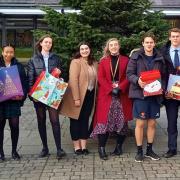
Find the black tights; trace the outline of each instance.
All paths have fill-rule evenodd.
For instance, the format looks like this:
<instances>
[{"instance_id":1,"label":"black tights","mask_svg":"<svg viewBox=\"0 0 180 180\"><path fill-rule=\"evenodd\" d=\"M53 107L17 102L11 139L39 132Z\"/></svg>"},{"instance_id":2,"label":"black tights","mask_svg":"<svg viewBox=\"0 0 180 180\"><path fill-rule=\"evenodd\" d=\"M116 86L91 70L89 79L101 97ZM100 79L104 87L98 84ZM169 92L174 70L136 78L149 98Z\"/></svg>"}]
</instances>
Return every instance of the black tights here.
<instances>
[{"instance_id":1,"label":"black tights","mask_svg":"<svg viewBox=\"0 0 180 180\"><path fill-rule=\"evenodd\" d=\"M36 115L37 113L38 128L41 140L44 148L48 149L47 140L46 122L46 106L41 103L35 103ZM50 107L47 107L48 113L49 111L49 116L52 127L53 133L54 138L57 150L61 149L61 135L59 119L59 115L58 111Z\"/></svg>"},{"instance_id":2,"label":"black tights","mask_svg":"<svg viewBox=\"0 0 180 180\"><path fill-rule=\"evenodd\" d=\"M19 136L19 117L15 117L13 118L8 118L9 122L9 124L11 132L12 150L12 152L16 151L17 147L18 140ZM0 151L3 151L3 146L4 134L4 130L6 122L6 119L2 118L0 118Z\"/></svg>"},{"instance_id":3,"label":"black tights","mask_svg":"<svg viewBox=\"0 0 180 180\"><path fill-rule=\"evenodd\" d=\"M105 133L107 134L98 134L98 137L99 147L105 147L107 140L109 136L109 133ZM121 147L123 143L126 137L127 136L123 135L117 134L117 145L118 143Z\"/></svg>"}]
</instances>

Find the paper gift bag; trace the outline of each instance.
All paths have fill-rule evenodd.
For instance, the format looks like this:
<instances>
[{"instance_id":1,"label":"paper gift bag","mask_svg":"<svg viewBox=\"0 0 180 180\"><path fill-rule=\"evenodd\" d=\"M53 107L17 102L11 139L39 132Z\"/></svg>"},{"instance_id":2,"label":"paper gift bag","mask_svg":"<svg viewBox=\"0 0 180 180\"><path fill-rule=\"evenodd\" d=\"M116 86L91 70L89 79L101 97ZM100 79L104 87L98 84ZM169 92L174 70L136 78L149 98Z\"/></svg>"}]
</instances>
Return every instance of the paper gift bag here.
<instances>
[{"instance_id":1,"label":"paper gift bag","mask_svg":"<svg viewBox=\"0 0 180 180\"><path fill-rule=\"evenodd\" d=\"M0 68L0 102L11 99L12 98L16 96L22 96L24 95L18 70L17 65L15 65L8 67L4 67Z\"/></svg>"},{"instance_id":2,"label":"paper gift bag","mask_svg":"<svg viewBox=\"0 0 180 180\"><path fill-rule=\"evenodd\" d=\"M180 100L180 76L178 75L176 75L170 74L168 82L167 91L170 92L171 92L172 96L173 99Z\"/></svg>"},{"instance_id":3,"label":"paper gift bag","mask_svg":"<svg viewBox=\"0 0 180 180\"><path fill-rule=\"evenodd\" d=\"M144 97L145 96L151 96L158 95L162 94L163 90L162 91L161 80L161 75L159 71L160 70L153 70L149 71L141 72L140 76L142 81L145 82L146 82L146 84L143 90Z\"/></svg>"},{"instance_id":4,"label":"paper gift bag","mask_svg":"<svg viewBox=\"0 0 180 180\"><path fill-rule=\"evenodd\" d=\"M62 79L55 78L54 76L47 72L43 71L37 79L34 85L29 93L30 96L39 101L53 108L58 109L60 103L66 90L68 84L61 78Z\"/></svg>"}]
</instances>

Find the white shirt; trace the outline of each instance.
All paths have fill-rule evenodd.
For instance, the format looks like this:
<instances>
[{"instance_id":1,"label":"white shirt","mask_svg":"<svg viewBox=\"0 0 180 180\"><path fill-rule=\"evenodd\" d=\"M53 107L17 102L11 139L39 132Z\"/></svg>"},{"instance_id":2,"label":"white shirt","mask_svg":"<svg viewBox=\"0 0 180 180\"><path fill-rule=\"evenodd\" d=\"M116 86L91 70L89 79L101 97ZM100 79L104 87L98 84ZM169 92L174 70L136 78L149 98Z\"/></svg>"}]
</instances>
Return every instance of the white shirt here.
<instances>
[{"instance_id":1,"label":"white shirt","mask_svg":"<svg viewBox=\"0 0 180 180\"><path fill-rule=\"evenodd\" d=\"M42 54L44 60L45 66L46 71L48 72L48 64L49 54Z\"/></svg>"}]
</instances>

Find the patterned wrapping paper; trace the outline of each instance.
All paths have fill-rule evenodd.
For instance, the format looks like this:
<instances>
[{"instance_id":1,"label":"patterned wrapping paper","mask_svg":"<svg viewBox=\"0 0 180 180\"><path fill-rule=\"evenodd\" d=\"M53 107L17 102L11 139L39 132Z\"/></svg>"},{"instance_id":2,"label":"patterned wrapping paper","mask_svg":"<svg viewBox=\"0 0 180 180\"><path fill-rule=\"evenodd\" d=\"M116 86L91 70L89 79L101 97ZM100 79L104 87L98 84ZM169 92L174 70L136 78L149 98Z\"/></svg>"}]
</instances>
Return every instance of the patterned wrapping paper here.
<instances>
[{"instance_id":1,"label":"patterned wrapping paper","mask_svg":"<svg viewBox=\"0 0 180 180\"><path fill-rule=\"evenodd\" d=\"M8 67L4 67L0 68L0 102L8 100L16 96L23 96L24 94L23 92L21 83L18 70L17 65L15 65Z\"/></svg>"},{"instance_id":2,"label":"patterned wrapping paper","mask_svg":"<svg viewBox=\"0 0 180 180\"><path fill-rule=\"evenodd\" d=\"M173 99L180 100L180 75L174 75L170 74L169 78L168 83L167 91L171 92L172 96Z\"/></svg>"},{"instance_id":3,"label":"patterned wrapping paper","mask_svg":"<svg viewBox=\"0 0 180 180\"><path fill-rule=\"evenodd\" d=\"M147 97L145 96L150 96L161 95L163 91L161 83L161 76L159 70L153 70L149 71L146 71L141 73L141 77L140 75L142 81L147 83L144 88L143 91L144 96Z\"/></svg>"},{"instance_id":4,"label":"patterned wrapping paper","mask_svg":"<svg viewBox=\"0 0 180 180\"><path fill-rule=\"evenodd\" d=\"M62 99L68 85L62 78L59 79L50 74L50 73L43 71L40 75L36 81L34 85L29 93L30 96L46 105L56 109L58 109L60 103Z\"/></svg>"}]
</instances>

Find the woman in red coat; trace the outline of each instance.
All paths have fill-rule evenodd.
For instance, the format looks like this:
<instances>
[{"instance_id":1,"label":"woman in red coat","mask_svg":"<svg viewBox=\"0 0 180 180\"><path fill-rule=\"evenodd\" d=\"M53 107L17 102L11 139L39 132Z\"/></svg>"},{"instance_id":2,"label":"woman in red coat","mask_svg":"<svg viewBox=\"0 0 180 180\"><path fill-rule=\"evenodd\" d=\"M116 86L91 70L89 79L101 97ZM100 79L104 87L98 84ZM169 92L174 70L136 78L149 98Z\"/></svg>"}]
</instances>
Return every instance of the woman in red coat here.
<instances>
[{"instance_id":1,"label":"woman in red coat","mask_svg":"<svg viewBox=\"0 0 180 180\"><path fill-rule=\"evenodd\" d=\"M129 82L126 78L126 69L128 62L128 58L124 56L120 55L119 50L120 50L120 46L119 42L116 38L112 38L107 41L104 51L104 56L101 60L98 69L98 89L94 119L94 123L93 132L91 133L91 137L98 137L99 145L98 151L101 159L106 160L108 159L105 150L105 146L110 132L117 132L117 142L113 155L118 155L118 156L122 154L122 145L125 139L127 131L127 121L132 119L132 105L131 101L128 97Z\"/></svg>"}]
</instances>

